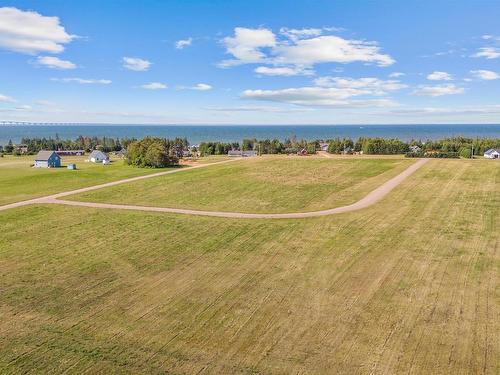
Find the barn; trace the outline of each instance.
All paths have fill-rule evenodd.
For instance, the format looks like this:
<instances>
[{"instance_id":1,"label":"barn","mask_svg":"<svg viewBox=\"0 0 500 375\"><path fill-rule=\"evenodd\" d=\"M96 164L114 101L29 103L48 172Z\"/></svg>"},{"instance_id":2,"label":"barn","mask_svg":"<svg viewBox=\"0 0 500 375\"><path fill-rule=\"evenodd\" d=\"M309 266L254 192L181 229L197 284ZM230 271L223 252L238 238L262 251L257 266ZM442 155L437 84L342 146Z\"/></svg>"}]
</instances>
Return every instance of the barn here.
<instances>
[{"instance_id":1,"label":"barn","mask_svg":"<svg viewBox=\"0 0 500 375\"><path fill-rule=\"evenodd\" d=\"M41 150L43 151L39 151L35 158L34 165L34 167L39 168L53 168L60 167L61 165L61 159L59 155L54 151Z\"/></svg>"}]
</instances>

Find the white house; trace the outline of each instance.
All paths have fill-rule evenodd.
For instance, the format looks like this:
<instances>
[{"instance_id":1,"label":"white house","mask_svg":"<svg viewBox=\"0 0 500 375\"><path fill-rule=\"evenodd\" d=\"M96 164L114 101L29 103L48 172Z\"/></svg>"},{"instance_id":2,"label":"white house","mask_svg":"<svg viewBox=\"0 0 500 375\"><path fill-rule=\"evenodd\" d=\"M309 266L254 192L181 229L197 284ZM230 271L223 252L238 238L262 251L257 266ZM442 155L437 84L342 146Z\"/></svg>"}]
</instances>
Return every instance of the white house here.
<instances>
[{"instance_id":1,"label":"white house","mask_svg":"<svg viewBox=\"0 0 500 375\"><path fill-rule=\"evenodd\" d=\"M329 143L325 142L320 142L319 144L321 152L322 151L328 151Z\"/></svg>"},{"instance_id":2,"label":"white house","mask_svg":"<svg viewBox=\"0 0 500 375\"><path fill-rule=\"evenodd\" d=\"M95 163L101 163L108 164L109 162L109 156L103 152L98 150L94 150L90 153L89 157L89 161Z\"/></svg>"},{"instance_id":3,"label":"white house","mask_svg":"<svg viewBox=\"0 0 500 375\"><path fill-rule=\"evenodd\" d=\"M500 159L500 149L489 149L484 153L484 157L490 159Z\"/></svg>"}]
</instances>

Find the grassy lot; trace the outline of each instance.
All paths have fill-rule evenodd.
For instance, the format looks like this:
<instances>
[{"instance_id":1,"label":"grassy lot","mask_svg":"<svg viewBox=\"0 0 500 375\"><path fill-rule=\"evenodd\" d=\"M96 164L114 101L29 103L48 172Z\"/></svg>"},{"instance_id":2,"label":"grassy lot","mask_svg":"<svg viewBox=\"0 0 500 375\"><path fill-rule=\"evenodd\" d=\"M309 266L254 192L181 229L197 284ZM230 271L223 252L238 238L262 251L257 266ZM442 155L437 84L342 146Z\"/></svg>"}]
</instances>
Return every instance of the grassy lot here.
<instances>
[{"instance_id":1,"label":"grassy lot","mask_svg":"<svg viewBox=\"0 0 500 375\"><path fill-rule=\"evenodd\" d=\"M500 163L492 161L432 160L380 202L365 210L329 217L294 220L235 220L58 206L25 207L0 213L0 373L227 373L283 374L288 373L345 373L498 374L500 370L500 257L499 253Z\"/></svg>"},{"instance_id":2,"label":"grassy lot","mask_svg":"<svg viewBox=\"0 0 500 375\"><path fill-rule=\"evenodd\" d=\"M259 158L249 158L232 163L171 175L166 175L152 179L76 195L68 199L97 202L133 204L155 206L245 212L282 212L316 210L351 203L359 199L391 177L398 174L414 161L399 158L375 159L334 159L303 157L272 156Z\"/></svg>"},{"instance_id":3,"label":"grassy lot","mask_svg":"<svg viewBox=\"0 0 500 375\"><path fill-rule=\"evenodd\" d=\"M115 160L109 165L96 164L85 162L86 157L63 157L63 166L76 162L78 170L72 171L65 168L31 168L30 166L33 162L33 156L23 157L8 157L0 158L0 205L47 195L115 180L157 172L159 170L137 168L124 165L123 160Z\"/></svg>"}]
</instances>

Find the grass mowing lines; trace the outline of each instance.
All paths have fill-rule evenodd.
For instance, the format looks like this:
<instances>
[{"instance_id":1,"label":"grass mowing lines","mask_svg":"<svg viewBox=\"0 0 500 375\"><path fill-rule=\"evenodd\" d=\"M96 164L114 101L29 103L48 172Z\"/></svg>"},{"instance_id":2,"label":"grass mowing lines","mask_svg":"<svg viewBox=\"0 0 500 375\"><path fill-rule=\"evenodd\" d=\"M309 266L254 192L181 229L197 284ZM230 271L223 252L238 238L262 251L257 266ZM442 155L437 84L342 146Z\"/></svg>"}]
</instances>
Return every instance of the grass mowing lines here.
<instances>
[{"instance_id":1,"label":"grass mowing lines","mask_svg":"<svg viewBox=\"0 0 500 375\"><path fill-rule=\"evenodd\" d=\"M34 206L5 211L0 217L0 282L2 293L0 329L0 372L120 372L223 372L292 373L419 372L457 373L461 371L496 373L499 340L494 334L500 326L496 320L500 307L494 286L499 273L497 202L496 182L500 173L500 164L481 162L432 160L375 205L362 210L341 215L300 220L240 220L60 206ZM25 301L8 292L23 288L30 299ZM57 290L61 297L51 303L53 290ZM63 246L55 246L54 232Z\"/></svg>"}]
</instances>

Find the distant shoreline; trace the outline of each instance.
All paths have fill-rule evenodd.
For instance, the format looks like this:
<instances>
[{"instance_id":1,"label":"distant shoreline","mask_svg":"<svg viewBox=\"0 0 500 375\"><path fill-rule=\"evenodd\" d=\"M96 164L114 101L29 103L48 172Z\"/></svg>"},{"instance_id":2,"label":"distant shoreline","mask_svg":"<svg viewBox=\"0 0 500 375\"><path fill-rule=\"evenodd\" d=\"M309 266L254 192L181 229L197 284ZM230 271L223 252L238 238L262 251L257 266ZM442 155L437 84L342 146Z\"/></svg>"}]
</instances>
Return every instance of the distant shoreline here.
<instances>
[{"instance_id":1,"label":"distant shoreline","mask_svg":"<svg viewBox=\"0 0 500 375\"><path fill-rule=\"evenodd\" d=\"M462 136L471 138L500 137L500 124L461 124L445 125L441 124L423 125L312 125L187 125L95 124L49 125L21 125L0 125L0 145L6 144L10 139L15 143L19 143L23 137L53 137L58 136L65 139L74 139L80 135L87 136L122 138L142 138L149 135L169 138L186 137L192 145L205 141L212 141L231 142L240 141L244 138L271 139L275 138L281 140L294 136L300 139L313 140L318 139L347 138L372 137L396 138L406 141L413 139L430 140L440 139L448 137Z\"/></svg>"}]
</instances>

